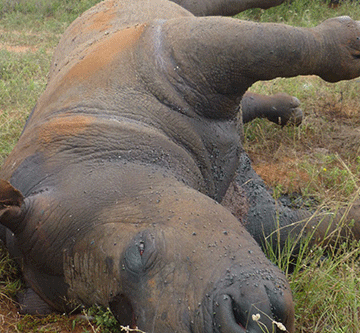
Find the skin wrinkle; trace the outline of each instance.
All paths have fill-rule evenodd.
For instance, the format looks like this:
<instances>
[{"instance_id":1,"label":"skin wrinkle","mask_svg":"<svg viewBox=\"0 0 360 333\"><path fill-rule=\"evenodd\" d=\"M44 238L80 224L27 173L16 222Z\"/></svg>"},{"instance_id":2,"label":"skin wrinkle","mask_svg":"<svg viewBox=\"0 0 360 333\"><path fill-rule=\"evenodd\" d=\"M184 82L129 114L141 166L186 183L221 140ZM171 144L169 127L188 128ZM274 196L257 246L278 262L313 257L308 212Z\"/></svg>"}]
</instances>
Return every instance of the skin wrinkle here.
<instances>
[{"instance_id":1,"label":"skin wrinkle","mask_svg":"<svg viewBox=\"0 0 360 333\"><path fill-rule=\"evenodd\" d=\"M78 116L89 117L89 116L94 119L101 119L117 121L120 123L124 121L132 122L137 123L145 127L153 127L153 121L146 115L141 115L135 114L130 112L126 113L126 109L122 109L119 113L119 109L115 109L107 107L106 108L99 106L95 107L91 107L88 105L83 105L79 104L73 107L60 109L51 113L51 115L47 115L42 118L44 118L43 122L45 123L52 120L54 118ZM134 98L137 96L135 94Z\"/></svg>"},{"instance_id":2,"label":"skin wrinkle","mask_svg":"<svg viewBox=\"0 0 360 333\"><path fill-rule=\"evenodd\" d=\"M36 190L33 190L30 188L27 194L26 193L26 198L31 199L32 199L32 196L34 196L45 193L51 193L50 187L46 187L45 190L42 186L41 187L42 183L46 183L46 180L49 178L47 177L43 177L36 183L31 187ZM37 189L41 188L40 189L40 190Z\"/></svg>"},{"instance_id":3,"label":"skin wrinkle","mask_svg":"<svg viewBox=\"0 0 360 333\"><path fill-rule=\"evenodd\" d=\"M187 105L192 105L192 111L182 108L189 115L193 116L194 113L204 117L215 118L233 118L238 107L239 100L238 96L223 96L217 93L221 89L214 84L214 80L219 75L215 75L224 67L225 61L220 66L216 63L221 61L217 55L223 53L222 49L218 50L213 50L212 44L207 47L208 44L214 42L214 35L208 32L209 28L206 23L208 18L203 18L204 22L204 26L199 25L193 28L193 21L198 19L193 17L185 17L166 21L164 31L167 42L167 46L171 51L168 52L173 55L173 60L179 69L178 71L170 71L167 76L171 83L172 89L176 90L178 96L182 96L181 102L177 105L183 105L185 101ZM213 109L213 105L219 103L220 100L222 104L220 108L227 110L230 106L234 109L230 115L219 114L219 108ZM205 57L204 50L206 50L206 58L211 57L218 60L211 66L204 66L202 59ZM175 36L174 32L180 29L184 29L184 34ZM217 80L220 82L228 81L229 79L222 75ZM233 75L239 71L237 67L235 70L228 73ZM178 46L184 44L189 44L189 46L184 48ZM239 83L238 80L233 80L238 82L229 86L234 87ZM192 66L198 67L200 70L194 71ZM173 44L174 39L179 41ZM222 47L225 44L221 43Z\"/></svg>"},{"instance_id":4,"label":"skin wrinkle","mask_svg":"<svg viewBox=\"0 0 360 333\"><path fill-rule=\"evenodd\" d=\"M85 132L89 127L89 126L95 122L95 118L87 115L78 115L76 116L68 116L66 117L62 116L57 118L53 118L47 122L40 128L39 139L40 142L46 145L51 143L55 141L57 137L69 137L76 136L80 134Z\"/></svg>"},{"instance_id":5,"label":"skin wrinkle","mask_svg":"<svg viewBox=\"0 0 360 333\"><path fill-rule=\"evenodd\" d=\"M31 205L36 197L36 196L40 196L44 194L46 195L50 193L52 193L53 188L52 184L54 176L53 178L49 173L45 173L41 178L37 177L36 178L36 182L32 182L30 187L28 183L26 188L22 188L22 193L25 197L27 207L27 204L30 210ZM35 168L41 169L43 166L37 166L32 165L31 172L31 173L35 173L39 170L35 170ZM24 161L22 161L21 166L23 162L24 164Z\"/></svg>"},{"instance_id":6,"label":"skin wrinkle","mask_svg":"<svg viewBox=\"0 0 360 333\"><path fill-rule=\"evenodd\" d=\"M168 74L176 71L177 65L171 52L171 51L164 53L163 37L164 39L163 25L168 21L162 20L158 20L144 32L146 36L148 33L152 43L152 47L150 52L148 52L148 42L145 41L144 45L140 45L141 52L135 56L140 68L139 74L147 90L163 105L170 108L175 111L188 115L187 111L191 109L189 104L187 104L181 96L181 95L169 93L169 91L177 91L177 87L170 82L171 75ZM141 69L144 61L142 57L146 58L153 63L155 71L151 70L148 68ZM164 66L164 60L167 60L168 66ZM175 100L171 100L176 96ZM140 57L140 62L137 58Z\"/></svg>"},{"instance_id":7,"label":"skin wrinkle","mask_svg":"<svg viewBox=\"0 0 360 333\"><path fill-rule=\"evenodd\" d=\"M169 115L171 118L171 113L167 113L167 117L158 118L161 125L160 129L166 128L167 134L172 140L186 149L193 158L200 159L197 164L200 166L203 177L206 181L211 179L209 172L210 167L207 153L202 140L199 136L195 136L196 132L187 130L188 126L196 126L194 123L192 124L185 119L186 123L179 122L174 126L170 126L169 121L165 122L165 119L169 120ZM147 78L150 74L146 73L145 80L145 84L160 102L168 106L166 97L168 93L162 86L155 86L152 91L153 81L148 82ZM183 98L180 99L182 100L177 103L176 111L186 116L189 120L194 119L202 122L198 115L189 113L184 111L187 107L184 108ZM173 85L169 80L172 76L172 73L170 76L160 68L161 77L165 76L166 83L170 83L169 89L177 91L176 96L180 95L177 85ZM156 27L150 27L150 34L152 41L154 37L153 31L155 28L158 34L163 31ZM169 62L174 66L175 57L168 57ZM212 185L208 184L210 194L213 192ZM175 120L179 119L178 114L174 112ZM183 124L181 131L179 125L179 124ZM155 75L156 76L160 75L159 74L158 70ZM190 133L191 135L185 135L185 133ZM158 48L156 52L161 52ZM141 77L145 77L143 73ZM153 117L157 117L155 113ZM156 44L155 41L152 45Z\"/></svg>"},{"instance_id":8,"label":"skin wrinkle","mask_svg":"<svg viewBox=\"0 0 360 333\"><path fill-rule=\"evenodd\" d=\"M192 63L195 67L202 62L202 59L198 59L196 56L196 52L187 54L185 61L180 61L176 58L173 47L171 49L171 45L167 45L171 50L169 59L175 69L171 72L166 73L169 77L173 88L180 97L185 89L192 92L197 98L205 98L209 103L209 98L207 94L203 94L198 90L201 85L198 83L196 83L184 74L188 69L187 63ZM185 115L191 118L198 119L203 115L196 113L194 115L185 111L182 111ZM212 85L207 85L207 81L205 76L200 72L198 76L202 78L203 85L209 87ZM188 105L190 109L190 104L186 101ZM175 85L172 81L176 81Z\"/></svg>"},{"instance_id":9,"label":"skin wrinkle","mask_svg":"<svg viewBox=\"0 0 360 333\"><path fill-rule=\"evenodd\" d=\"M71 153L76 145L76 149L88 147L87 154L89 159L96 157L96 149L94 150L93 142L89 142L88 139L89 134L92 129L96 130L98 133L95 137L97 138L98 156L99 158L117 154L123 156L126 149L113 151L113 146L118 148L119 142L117 137L113 137L113 142L109 141L109 136L112 133L118 133L123 128L129 131L129 123L139 134L143 133L150 138L154 134L152 126L147 126L137 121L127 121L121 122L116 119L108 119L109 123L114 122L113 131L109 131L108 122L104 123L105 132L102 131L102 127L96 124L95 118L88 117L84 116L79 116L71 117L71 120L66 119L60 123L57 119L48 123L51 124L45 128L44 132L49 133L50 137L49 139L46 135L39 135L43 142L44 140L45 145L51 141L53 145L58 141L57 146L61 148L61 152L66 152ZM80 120L80 124L78 132L70 127L73 123L77 125L77 119L83 119L88 120L89 124L82 125ZM130 149L141 151L141 146L149 145L146 141L137 143L137 148L133 147ZM168 141L170 138L157 130L156 135ZM175 142L176 148L184 152L187 149ZM123 136L122 140L125 142L130 140L132 136L130 132L127 138ZM62 141L73 138L77 141L67 143ZM102 138L106 138L103 144L99 144ZM84 160L84 154L81 154L80 160ZM58 133L53 129L59 126ZM106 133L107 137L104 135L99 135L99 133ZM53 157L56 151L53 149L52 153ZM188 158L194 155L190 155L185 154ZM115 124L122 125L119 127ZM103 147L107 147L106 151ZM175 154L173 150L171 154ZM194 166L196 162L193 160Z\"/></svg>"},{"instance_id":10,"label":"skin wrinkle","mask_svg":"<svg viewBox=\"0 0 360 333\"><path fill-rule=\"evenodd\" d=\"M70 228L63 230L59 228L58 232L56 235L54 234L51 235L51 239L53 239L51 246L52 248L56 248L60 246L54 246L55 243L56 245L56 239L62 239L63 237L61 236L66 235L69 233L66 231L71 231L71 228ZM59 222L58 223L63 225L67 225L68 224L62 222L68 220L70 214L70 210L66 210L62 215L63 216L56 216ZM52 214L51 211L49 214L49 218L51 218L51 215L55 213L55 208L53 208L52 210ZM46 235L47 242L50 244L48 235ZM53 228L53 230L56 230L56 228ZM55 251L58 253L60 252ZM59 249L58 249L59 251L61 250Z\"/></svg>"},{"instance_id":11,"label":"skin wrinkle","mask_svg":"<svg viewBox=\"0 0 360 333\"><path fill-rule=\"evenodd\" d=\"M46 232L46 227L42 222L39 226L38 222L33 229L27 228L25 230L26 233L30 233L32 236L27 235L26 239L29 245L30 243L32 247L28 247L29 254L33 253L37 247L41 246L42 252L46 252L47 249L53 248L55 241L53 235L49 236ZM60 276L64 273L61 271L55 274L55 271L49 267L47 263L42 263L38 268L47 272L51 272L55 276ZM51 217L51 211L47 215L47 217ZM50 210L51 205L49 205L46 211ZM51 210L54 214L55 209ZM53 242L50 242L50 239L53 239ZM45 265L46 269L43 269ZM23 242L23 240L20 241ZM46 225L46 220L45 223ZM60 235L60 230L59 233Z\"/></svg>"}]
</instances>

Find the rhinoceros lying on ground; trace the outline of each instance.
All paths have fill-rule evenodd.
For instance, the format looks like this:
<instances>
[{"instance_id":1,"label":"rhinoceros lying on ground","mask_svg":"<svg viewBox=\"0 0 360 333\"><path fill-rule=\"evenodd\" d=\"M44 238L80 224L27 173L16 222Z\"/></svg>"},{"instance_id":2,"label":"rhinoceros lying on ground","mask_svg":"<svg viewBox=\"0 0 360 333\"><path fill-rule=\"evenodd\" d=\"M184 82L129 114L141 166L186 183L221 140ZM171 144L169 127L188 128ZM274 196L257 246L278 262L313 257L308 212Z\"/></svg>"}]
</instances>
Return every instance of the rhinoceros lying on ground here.
<instances>
[{"instance_id":1,"label":"rhinoceros lying on ground","mask_svg":"<svg viewBox=\"0 0 360 333\"><path fill-rule=\"evenodd\" d=\"M239 103L246 90L256 81L302 74L315 74L330 82L360 76L360 25L346 17L331 19L311 29L289 27L285 25L244 22L230 18L196 17L176 4L165 0L111 0L103 2L86 12L67 29L55 53L46 90L37 103L16 146L3 165L0 174L0 223L7 228L4 238L11 254L17 258L29 288L24 297L24 312L45 313L50 310L67 311L96 303L109 306L120 323L149 332L262 332L262 328L251 316L260 312L263 324L271 332L275 322L283 324L289 332L294 332L294 311L290 288L283 274L266 259L259 246L276 228L278 216L280 247L292 232L297 233L305 225L301 221L308 213L276 205L261 180L252 169L241 143L242 119ZM353 231L358 238L358 216L355 209L351 213L356 220ZM325 218L317 232L322 235L329 219Z\"/></svg>"}]
</instances>

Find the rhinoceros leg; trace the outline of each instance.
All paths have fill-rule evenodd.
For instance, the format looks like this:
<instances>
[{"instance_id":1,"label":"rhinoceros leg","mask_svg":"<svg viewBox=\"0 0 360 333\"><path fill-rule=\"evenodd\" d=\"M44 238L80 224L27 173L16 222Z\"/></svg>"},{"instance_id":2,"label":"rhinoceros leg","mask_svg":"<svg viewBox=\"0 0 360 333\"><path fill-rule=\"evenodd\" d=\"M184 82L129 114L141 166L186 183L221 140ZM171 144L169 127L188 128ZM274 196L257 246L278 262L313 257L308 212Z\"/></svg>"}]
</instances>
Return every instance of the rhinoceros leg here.
<instances>
[{"instance_id":1,"label":"rhinoceros leg","mask_svg":"<svg viewBox=\"0 0 360 333\"><path fill-rule=\"evenodd\" d=\"M241 102L243 118L243 122L246 123L251 121L256 118L266 118L271 121L282 126L289 124L301 125L303 117L303 111L299 108L300 102L297 98L284 93L280 93L270 96L247 92L243 97Z\"/></svg>"},{"instance_id":2,"label":"rhinoceros leg","mask_svg":"<svg viewBox=\"0 0 360 333\"><path fill-rule=\"evenodd\" d=\"M267 9L282 4L285 0L170 0L178 4L192 13L197 16L206 16L215 15L232 16L251 8L258 8Z\"/></svg>"},{"instance_id":3,"label":"rhinoceros leg","mask_svg":"<svg viewBox=\"0 0 360 333\"><path fill-rule=\"evenodd\" d=\"M265 247L265 243L272 244L274 248L278 247L283 248L289 238L298 240L311 235L311 244L322 242L325 238L327 243L334 243L342 239L352 238L358 240L360 239L360 202L355 202L345 218L342 218L346 210L340 210L336 213L325 212L321 214L314 215L313 212L303 209L292 209L274 200L263 181L256 173L252 167L250 160L246 153L242 153L240 157L240 165L236 176L229 188L221 203L231 211L243 224L260 246ZM295 245L294 254L299 250ZM343 227L338 230L338 226Z\"/></svg>"}]
</instances>

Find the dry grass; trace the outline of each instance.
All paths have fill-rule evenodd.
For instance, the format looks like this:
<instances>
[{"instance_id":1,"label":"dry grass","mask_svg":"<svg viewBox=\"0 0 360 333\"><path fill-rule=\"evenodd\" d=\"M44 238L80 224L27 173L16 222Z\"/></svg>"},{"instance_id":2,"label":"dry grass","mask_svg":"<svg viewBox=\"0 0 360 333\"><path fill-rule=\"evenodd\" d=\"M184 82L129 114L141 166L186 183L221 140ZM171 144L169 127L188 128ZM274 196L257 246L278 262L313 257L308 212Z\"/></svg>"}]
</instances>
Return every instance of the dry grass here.
<instances>
[{"instance_id":1,"label":"dry grass","mask_svg":"<svg viewBox=\"0 0 360 333\"><path fill-rule=\"evenodd\" d=\"M255 169L271 187L277 188L283 193L297 192L303 195L316 197L320 201L331 198L347 201L356 190L359 185L360 171L360 86L358 80L329 84L316 77L299 77L292 79L278 79L270 82L260 83L253 87L253 91L275 93L279 91L284 91L299 97L302 102L302 107L305 113L305 118L302 125L298 127L281 128L264 120L257 120L246 126L245 131L246 142L245 146L253 161Z\"/></svg>"}]
</instances>

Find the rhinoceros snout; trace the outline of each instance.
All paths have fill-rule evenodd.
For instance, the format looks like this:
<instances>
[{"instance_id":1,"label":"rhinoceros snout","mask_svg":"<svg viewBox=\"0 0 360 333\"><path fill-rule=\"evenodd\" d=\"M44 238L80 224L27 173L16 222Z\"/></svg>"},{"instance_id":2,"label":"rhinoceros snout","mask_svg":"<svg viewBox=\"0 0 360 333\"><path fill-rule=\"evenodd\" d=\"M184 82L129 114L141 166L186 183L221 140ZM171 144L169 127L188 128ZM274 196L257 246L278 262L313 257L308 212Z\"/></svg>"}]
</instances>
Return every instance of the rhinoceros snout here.
<instances>
[{"instance_id":1,"label":"rhinoceros snout","mask_svg":"<svg viewBox=\"0 0 360 333\"><path fill-rule=\"evenodd\" d=\"M258 307L256 303L245 305L243 300L237 300L232 295L224 294L219 296L216 300L214 308L214 316L215 332L223 333L227 332L240 333L263 333L266 326L266 331L275 333L276 332L288 331L289 323L287 312L287 309L283 307L283 302L278 302L278 299L264 299ZM268 306L270 311L266 311L263 307L264 303ZM292 306L290 302L289 306L290 310Z\"/></svg>"},{"instance_id":2,"label":"rhinoceros snout","mask_svg":"<svg viewBox=\"0 0 360 333\"><path fill-rule=\"evenodd\" d=\"M281 278L263 279L264 274L251 272L244 278L240 278L235 282L223 282L222 286L217 288L216 293L213 298L213 332L220 333L230 332L239 333L260 333L265 331L272 332L293 332L294 328L294 309L291 291L287 283Z\"/></svg>"}]
</instances>

